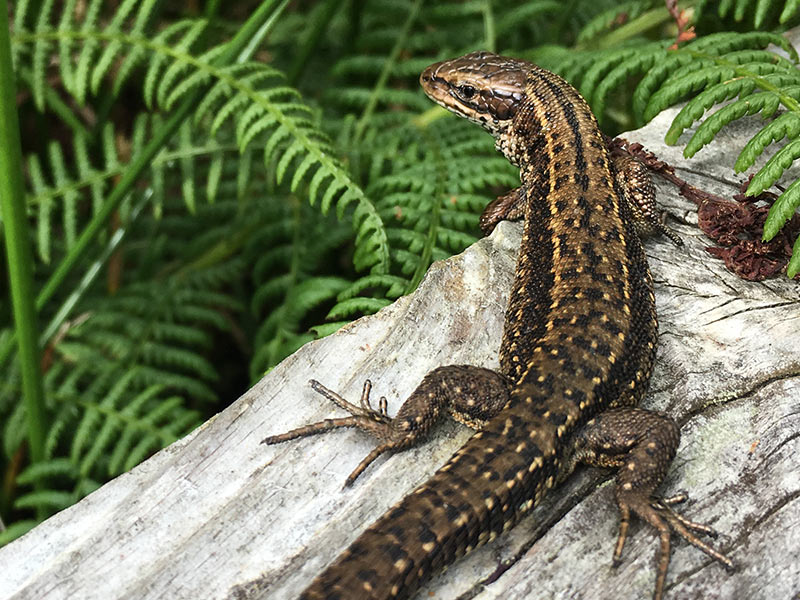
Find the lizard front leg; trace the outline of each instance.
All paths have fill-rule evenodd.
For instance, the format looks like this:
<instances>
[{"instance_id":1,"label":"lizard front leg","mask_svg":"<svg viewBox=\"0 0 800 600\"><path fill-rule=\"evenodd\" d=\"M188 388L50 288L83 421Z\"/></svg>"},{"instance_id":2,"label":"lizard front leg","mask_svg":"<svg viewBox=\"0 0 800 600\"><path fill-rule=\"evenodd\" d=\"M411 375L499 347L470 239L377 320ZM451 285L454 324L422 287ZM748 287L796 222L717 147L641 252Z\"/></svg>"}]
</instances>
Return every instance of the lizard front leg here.
<instances>
[{"instance_id":1,"label":"lizard front leg","mask_svg":"<svg viewBox=\"0 0 800 600\"><path fill-rule=\"evenodd\" d=\"M613 172L622 200L628 204L632 213L632 220L640 238L658 235L663 235L670 239L676 246L682 246L683 242L675 232L664 224L663 217L666 213L659 211L656 201L656 191L648 168L637 159L627 155L615 155L612 160ZM512 190L490 202L480 216L479 225L484 235L488 236L502 220L516 221L524 218L524 196L521 186Z\"/></svg>"},{"instance_id":2,"label":"lizard front leg","mask_svg":"<svg viewBox=\"0 0 800 600\"><path fill-rule=\"evenodd\" d=\"M576 435L572 460L594 466L618 468L615 494L620 513L620 529L613 556L613 565L618 566L627 535L631 512L646 521L658 531L660 542L657 558L658 568L653 600L662 599L670 555L670 538L673 531L715 560L732 570L735 566L731 560L699 539L697 534L704 534L716 538L717 534L711 527L690 521L674 511L670 506L688 499L684 493L664 499L654 496L654 491L663 480L679 445L680 431L673 419L661 413L635 408L620 408L604 412L588 422Z\"/></svg>"},{"instance_id":3,"label":"lizard front leg","mask_svg":"<svg viewBox=\"0 0 800 600\"><path fill-rule=\"evenodd\" d=\"M489 236L500 221L504 220L515 221L524 218L524 199L522 196L522 187L511 190L502 196L499 196L488 204L480 216L479 223L480 228L484 235Z\"/></svg>"},{"instance_id":4,"label":"lizard front leg","mask_svg":"<svg viewBox=\"0 0 800 600\"><path fill-rule=\"evenodd\" d=\"M345 486L349 486L374 460L384 453L405 450L422 442L445 413L449 412L455 419L475 429L479 429L508 403L509 395L509 382L505 377L495 371L468 365L453 365L438 368L428 373L420 384L403 404L394 419L387 414L386 398L381 397L378 410L373 409L370 403L371 382L367 380L364 385L359 406L354 405L313 379L310 383L313 389L349 413L350 417L329 419L266 438L261 442L270 445L325 432L336 428L353 427L363 430L378 438L379 443L361 462L346 479Z\"/></svg>"}]
</instances>

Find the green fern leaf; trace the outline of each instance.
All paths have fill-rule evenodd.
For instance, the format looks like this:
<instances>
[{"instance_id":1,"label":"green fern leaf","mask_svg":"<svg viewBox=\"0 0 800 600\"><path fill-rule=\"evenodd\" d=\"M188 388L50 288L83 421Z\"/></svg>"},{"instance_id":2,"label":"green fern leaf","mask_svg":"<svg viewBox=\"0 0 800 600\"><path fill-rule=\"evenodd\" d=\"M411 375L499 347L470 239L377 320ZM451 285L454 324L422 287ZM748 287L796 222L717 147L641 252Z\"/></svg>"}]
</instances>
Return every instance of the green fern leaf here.
<instances>
[{"instance_id":1,"label":"green fern leaf","mask_svg":"<svg viewBox=\"0 0 800 600\"><path fill-rule=\"evenodd\" d=\"M0 547L1 547L20 537L29 531L34 527L39 524L39 521L27 519L25 520L18 520L8 525L6 529L0 532Z\"/></svg>"},{"instance_id":2,"label":"green fern leaf","mask_svg":"<svg viewBox=\"0 0 800 600\"><path fill-rule=\"evenodd\" d=\"M93 36L89 36L84 41L79 55L75 72L74 95L80 105L85 104L89 86L89 76L91 71L96 64L96 54L101 46L99 40ZM86 8L86 14L81 29L81 33L87 33L98 29L98 23L101 9L103 4L102 0L91 0Z\"/></svg>"},{"instance_id":3,"label":"green fern leaf","mask_svg":"<svg viewBox=\"0 0 800 600\"><path fill-rule=\"evenodd\" d=\"M159 73L159 82L155 95L159 106L169 109L188 92L210 79L210 74L204 71L196 71L187 59L176 60L166 68L163 73ZM188 58L191 54L191 47L205 30L205 22L201 28L199 22L197 27L192 29L173 49L178 55L185 54ZM212 61L214 57L221 53L222 48L217 48L215 52L206 53L200 60Z\"/></svg>"},{"instance_id":4,"label":"green fern leaf","mask_svg":"<svg viewBox=\"0 0 800 600\"><path fill-rule=\"evenodd\" d=\"M799 235L794 244L791 258L787 266L787 275L790 279L796 277L799 272L800 274L800 237Z\"/></svg>"},{"instance_id":5,"label":"green fern leaf","mask_svg":"<svg viewBox=\"0 0 800 600\"><path fill-rule=\"evenodd\" d=\"M790 18L797 15L800 10L800 0L786 0L784 8L779 18L779 22L782 24L786 23ZM798 256L797 247L795 247L795 252L792 257Z\"/></svg>"},{"instance_id":6,"label":"green fern leaf","mask_svg":"<svg viewBox=\"0 0 800 600\"><path fill-rule=\"evenodd\" d=\"M206 21L188 21L184 20L172 24L159 33L153 40L153 45L161 45L168 48L172 46L172 40L178 38L183 48L193 43L205 31ZM156 104L156 88L162 73L170 58L167 53L155 53L150 60L144 82L144 99L148 109L153 109Z\"/></svg>"},{"instance_id":7,"label":"green fern leaf","mask_svg":"<svg viewBox=\"0 0 800 600\"><path fill-rule=\"evenodd\" d=\"M380 298L356 297L339 302L331 309L325 318L330 320L337 319L353 318L353 316L374 314L387 305L391 304L391 300Z\"/></svg>"},{"instance_id":8,"label":"green fern leaf","mask_svg":"<svg viewBox=\"0 0 800 600\"><path fill-rule=\"evenodd\" d=\"M637 55L639 49L624 48L613 51L603 53L600 57L593 61L589 69L585 72L580 85L579 90L582 96L586 98L593 98L596 89L599 83L611 69L620 64L628 62ZM596 109L599 113L601 109Z\"/></svg>"},{"instance_id":9,"label":"green fern leaf","mask_svg":"<svg viewBox=\"0 0 800 600\"><path fill-rule=\"evenodd\" d=\"M797 50L780 34L769 32L754 31L739 33L721 33L705 36L694 41L683 48L685 50L700 51L709 55L718 56L745 49L765 49L771 44L778 46L788 53L791 60L797 62L798 58Z\"/></svg>"},{"instance_id":10,"label":"green fern leaf","mask_svg":"<svg viewBox=\"0 0 800 600\"><path fill-rule=\"evenodd\" d=\"M749 184L747 192L749 196L757 196L777 182L780 178L785 170L791 166L794 160L800 158L800 139L794 139L773 155L762 168L758 171Z\"/></svg>"},{"instance_id":11,"label":"green fern leaf","mask_svg":"<svg viewBox=\"0 0 800 600\"><path fill-rule=\"evenodd\" d=\"M2 440L4 453L8 457L12 457L25 438L27 429L26 424L26 418L23 404L19 403L8 418L4 427Z\"/></svg>"},{"instance_id":12,"label":"green fern leaf","mask_svg":"<svg viewBox=\"0 0 800 600\"><path fill-rule=\"evenodd\" d=\"M194 90L203 86L212 79L210 73L203 70L194 70L194 65L176 62L167 69L159 86L158 96L160 105L169 110ZM199 60L211 63L224 52L224 47L218 46L201 56ZM176 82L179 77L184 77Z\"/></svg>"},{"instance_id":13,"label":"green fern leaf","mask_svg":"<svg viewBox=\"0 0 800 600\"><path fill-rule=\"evenodd\" d=\"M208 172L206 188L206 196L209 203L214 203L215 199L216 199L224 164L224 153L221 151L217 151L212 154Z\"/></svg>"},{"instance_id":14,"label":"green fern leaf","mask_svg":"<svg viewBox=\"0 0 800 600\"><path fill-rule=\"evenodd\" d=\"M691 157L703 147L712 141L716 134L726 125L735 120L744 116L763 112L765 117L775 113L779 106L779 99L772 94L765 93L737 101L722 108L707 118L698 128L687 144L684 150L684 156ZM674 121L668 134L673 134L667 138L667 143L677 143L680 133Z\"/></svg>"},{"instance_id":15,"label":"green fern leaf","mask_svg":"<svg viewBox=\"0 0 800 600\"><path fill-rule=\"evenodd\" d=\"M773 44L785 50L793 62L798 60L796 51L781 35L765 32L750 32L748 33L722 33L705 36L675 51L668 51L663 60L657 61L654 67L644 76L634 92L633 105L635 114L658 114L648 109L654 93L662 88L667 78L680 69L689 70L698 70L706 67L713 58L743 50L762 50Z\"/></svg>"},{"instance_id":16,"label":"green fern leaf","mask_svg":"<svg viewBox=\"0 0 800 600\"><path fill-rule=\"evenodd\" d=\"M21 485L31 485L37 482L43 482L53 477L59 476L66 477L73 477L77 475L75 465L68 459L62 457L43 461L30 465L18 475L16 482Z\"/></svg>"},{"instance_id":17,"label":"green fern leaf","mask_svg":"<svg viewBox=\"0 0 800 600\"><path fill-rule=\"evenodd\" d=\"M60 74L64 87L74 95L76 94L75 77L73 65L73 38L69 37L65 37L59 41L59 54ZM76 10L77 0L67 0L64 5L58 27L59 31L69 30L73 29L73 21Z\"/></svg>"},{"instance_id":18,"label":"green fern leaf","mask_svg":"<svg viewBox=\"0 0 800 600\"><path fill-rule=\"evenodd\" d=\"M766 17L772 3L772 0L757 0L754 17L754 24L756 29L761 29Z\"/></svg>"},{"instance_id":19,"label":"green fern leaf","mask_svg":"<svg viewBox=\"0 0 800 600\"><path fill-rule=\"evenodd\" d=\"M664 109L681 100L688 94L705 88L720 81L733 78L736 73L732 67L709 66L696 71L665 85L652 95L645 108L643 117L645 121L649 121Z\"/></svg>"},{"instance_id":20,"label":"green fern leaf","mask_svg":"<svg viewBox=\"0 0 800 600\"><path fill-rule=\"evenodd\" d=\"M46 37L38 38L34 46L33 61L32 92L37 109L40 111L44 111L45 101L46 73L47 61L51 51L51 41ZM49 23L54 1L55 0L44 0L41 5L36 27L37 33L48 33L51 29Z\"/></svg>"},{"instance_id":21,"label":"green fern leaf","mask_svg":"<svg viewBox=\"0 0 800 600\"><path fill-rule=\"evenodd\" d=\"M28 160L28 170L34 193L38 200L34 205L38 205L38 218L36 223L37 229L37 248L39 256L45 264L49 264L51 257L51 214L53 206L52 199L45 193L46 185L42 171L41 163L36 155L31 155Z\"/></svg>"},{"instance_id":22,"label":"green fern leaf","mask_svg":"<svg viewBox=\"0 0 800 600\"><path fill-rule=\"evenodd\" d=\"M182 194L188 210L191 214L195 214L197 209L197 204L195 192L195 160L187 154L180 161L182 181ZM191 122L187 120L180 127L178 133L179 142L182 147L189 147L192 143L192 131Z\"/></svg>"},{"instance_id":23,"label":"green fern leaf","mask_svg":"<svg viewBox=\"0 0 800 600\"><path fill-rule=\"evenodd\" d=\"M69 187L70 179L67 173L64 157L61 147L58 143L53 142L48 146L50 163L53 170L54 182L57 186L61 186L65 188L63 196L63 224L67 250L73 246L77 236L77 205L79 196L77 192Z\"/></svg>"},{"instance_id":24,"label":"green fern leaf","mask_svg":"<svg viewBox=\"0 0 800 600\"><path fill-rule=\"evenodd\" d=\"M155 6L156 0L125 0L116 9L114 16L105 31L106 34L122 33L122 25L130 16L133 10L138 7L135 25L129 33L133 35L140 35ZM120 39L112 39L106 46L92 69L91 80L91 89L93 93L97 94L103 78L108 72L114 60L124 47Z\"/></svg>"},{"instance_id":25,"label":"green fern leaf","mask_svg":"<svg viewBox=\"0 0 800 600\"><path fill-rule=\"evenodd\" d=\"M135 69L145 58L146 50L143 45L133 45L129 49L118 68L114 79L113 92L114 96L118 96L123 86ZM133 25L128 34L131 37L136 38L144 35L148 23L159 4L158 0L131 0L131 5L137 5L136 17ZM117 40L112 40L103 53L93 73L92 88L95 92L99 89L100 81L124 47L122 43L117 43Z\"/></svg>"},{"instance_id":26,"label":"green fern leaf","mask_svg":"<svg viewBox=\"0 0 800 600\"><path fill-rule=\"evenodd\" d=\"M603 115L605 111L605 105L606 99L611 92L619 88L624 82L639 73L643 73L650 69L661 55L663 51L660 47L654 47L648 51L647 47L642 47L615 66L603 77L594 90L591 104L596 115Z\"/></svg>"},{"instance_id":27,"label":"green fern leaf","mask_svg":"<svg viewBox=\"0 0 800 600\"><path fill-rule=\"evenodd\" d=\"M48 515L62 510L73 504L76 500L75 496L69 492L64 492L53 490L42 490L20 495L14 502L14 507L19 510L26 509L35 509L44 511Z\"/></svg>"},{"instance_id":28,"label":"green fern leaf","mask_svg":"<svg viewBox=\"0 0 800 600\"><path fill-rule=\"evenodd\" d=\"M147 435L142 437L136 445L132 449L126 461L123 466L123 471L129 470L147 458L151 454L161 448L158 437L154 435Z\"/></svg>"},{"instance_id":29,"label":"green fern leaf","mask_svg":"<svg viewBox=\"0 0 800 600\"><path fill-rule=\"evenodd\" d=\"M503 11L498 15L496 27L498 36L502 36L525 24L535 23L541 21L549 22L549 18L546 15L552 14L557 16L563 9L563 3L553 0L538 0L523 3L517 6L513 6L509 4L508 9ZM420 73L423 69L419 69L416 73Z\"/></svg>"},{"instance_id":30,"label":"green fern leaf","mask_svg":"<svg viewBox=\"0 0 800 600\"><path fill-rule=\"evenodd\" d=\"M797 179L780 195L771 208L764 225L763 239L767 241L771 240L789 219L793 216L800 205L800 179ZM748 188L748 196L751 192Z\"/></svg>"},{"instance_id":31,"label":"green fern leaf","mask_svg":"<svg viewBox=\"0 0 800 600\"><path fill-rule=\"evenodd\" d=\"M288 168L294 159L302 154L304 149L300 142L294 140L284 149L283 153L278 162L276 169L276 180L278 184L282 183L284 175L285 175ZM339 203L340 205L344 205L344 198L342 198ZM312 160L316 159L312 156Z\"/></svg>"},{"instance_id":32,"label":"green fern leaf","mask_svg":"<svg viewBox=\"0 0 800 600\"><path fill-rule=\"evenodd\" d=\"M92 166L89 158L88 137L84 135L77 135L74 140L74 151L76 163L81 182L72 182L76 188L80 188L84 187L84 181L90 191L92 203L92 211L95 215L101 208L104 198L103 176L96 171ZM146 127L142 118L136 120L133 131L137 134Z\"/></svg>"},{"instance_id":33,"label":"green fern leaf","mask_svg":"<svg viewBox=\"0 0 800 600\"><path fill-rule=\"evenodd\" d=\"M734 166L735 172L742 172L750 168L768 145L785 137L791 139L800 137L800 116L794 113L788 112L779 116L773 121L768 124L753 137L745 146L740 153Z\"/></svg>"},{"instance_id":34,"label":"green fern leaf","mask_svg":"<svg viewBox=\"0 0 800 600\"><path fill-rule=\"evenodd\" d=\"M110 409L119 396L135 377L135 372L130 371L125 374L123 379L117 383L108 395L99 404L91 401L86 402L86 410L75 432L70 451L70 461L78 465L84 453L84 447L88 447L103 419L102 411ZM102 398L105 394L106 384L110 379L110 373L94 381L88 389L87 394L91 399ZM89 474L85 462L80 470L82 475Z\"/></svg>"},{"instance_id":35,"label":"green fern leaf","mask_svg":"<svg viewBox=\"0 0 800 600\"><path fill-rule=\"evenodd\" d=\"M737 22L741 22L744 18L747 9L749 4L750 4L750 0L736 0L736 4L734 14L734 18Z\"/></svg>"},{"instance_id":36,"label":"green fern leaf","mask_svg":"<svg viewBox=\"0 0 800 600\"><path fill-rule=\"evenodd\" d=\"M656 62L655 66L648 71L639 83L634 91L633 98L633 110L636 115L643 115L652 96L661 86L670 74L673 71L692 62L692 58L688 53L682 52L665 52L666 56L661 60Z\"/></svg>"},{"instance_id":37,"label":"green fern leaf","mask_svg":"<svg viewBox=\"0 0 800 600\"><path fill-rule=\"evenodd\" d=\"M587 22L582 28L577 37L578 44L584 44L597 37L601 34L605 34L611 29L613 24L619 16L624 14L628 21L635 19L643 13L652 4L649 2L643 2L639 0L634 1L614 3L614 6L601 12Z\"/></svg>"},{"instance_id":38,"label":"green fern leaf","mask_svg":"<svg viewBox=\"0 0 800 600\"><path fill-rule=\"evenodd\" d=\"M392 275L368 275L358 279L339 293L337 300L340 302L354 298L359 294L369 289L382 287L386 289L384 294L386 298L395 299L399 297L403 294L408 283L406 279Z\"/></svg>"},{"instance_id":39,"label":"green fern leaf","mask_svg":"<svg viewBox=\"0 0 800 600\"><path fill-rule=\"evenodd\" d=\"M314 334L316 339L321 339L336 332L351 322L351 320L344 320L316 325L310 328L309 331Z\"/></svg>"}]
</instances>

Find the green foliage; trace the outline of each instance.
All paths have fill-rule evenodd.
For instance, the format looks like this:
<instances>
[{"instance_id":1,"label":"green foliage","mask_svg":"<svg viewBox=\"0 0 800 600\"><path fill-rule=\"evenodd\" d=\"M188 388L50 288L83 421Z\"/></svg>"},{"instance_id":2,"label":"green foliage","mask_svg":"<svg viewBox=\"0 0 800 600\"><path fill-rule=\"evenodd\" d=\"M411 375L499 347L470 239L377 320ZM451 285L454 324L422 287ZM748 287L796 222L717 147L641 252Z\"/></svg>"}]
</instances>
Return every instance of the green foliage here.
<instances>
[{"instance_id":1,"label":"green foliage","mask_svg":"<svg viewBox=\"0 0 800 600\"><path fill-rule=\"evenodd\" d=\"M739 0L724 0L717 2L711 2L704 0L699 3L698 9L699 17L707 13L715 13L722 19L733 19L736 23L751 22L756 29L771 27L779 24L783 26L796 25L799 20L798 16L800 12L800 1L796 0Z\"/></svg>"},{"instance_id":2,"label":"green foliage","mask_svg":"<svg viewBox=\"0 0 800 600\"><path fill-rule=\"evenodd\" d=\"M249 239L244 251L248 264L253 264L250 270L254 289L250 302L250 309L260 322L255 335L255 351L250 363L250 376L255 380L305 343L315 338L308 328L315 324L315 311L330 303L349 281L341 276L327 276L320 274L327 265L330 255L345 244L349 237L349 229L329 218L319 219L317 213L293 198L287 198L286 204L271 206L262 226Z\"/></svg>"},{"instance_id":3,"label":"green foliage","mask_svg":"<svg viewBox=\"0 0 800 600\"><path fill-rule=\"evenodd\" d=\"M188 118L154 158L59 292L39 309L46 329L44 380L48 416L44 462L26 464L18 364L0 351L1 466L12 486L0 492L0 512L10 527L0 535L2 544L188 432L304 343L333 331L357 316L373 313L416 288L432 262L461 251L478 238L477 217L490 199L518 185L517 171L495 152L491 139L478 128L435 108L418 88L418 73L431 62L478 48L490 48L534 60L565 75L585 94L609 133L648 120L666 107L688 99L667 136L671 142L705 116L687 143L687 155L698 151L728 123L754 113L770 120L742 151L735 168L745 171L774 142L786 141L754 177L751 190L770 188L800 154L800 84L794 51L767 24L792 24L798 7L795 1L700 3L710 33L673 51L671 19L659 0L553 2L549 0L410 2L400 1L294 3L271 23L265 38L253 37L258 59L217 64L238 25L238 14L258 11L258 4L228 8L209 20L157 0L33 2L22 0L14 4L12 42L26 161L28 209L39 284L79 245L80 237L135 160L187 99L202 91ZM800 188L794 182L775 203L767 228L774 231L797 210ZM11 348L11 315L3 304L0 349ZM750 20L764 31L717 33ZM800 269L798 248L789 273ZM789 57L777 54L769 44L785 49Z\"/></svg>"},{"instance_id":4,"label":"green foliage","mask_svg":"<svg viewBox=\"0 0 800 600\"><path fill-rule=\"evenodd\" d=\"M505 189L519 185L518 172L495 152L490 138L468 123L448 117L435 121L423 130L409 122L402 128L381 127L379 118L364 137L356 162L369 158L372 184L366 189L372 197L380 198L378 206L382 219L387 225L387 234L391 247L392 271L388 275L362 277L342 291L327 318L340 320L374 312L390 301L415 289L432 261L442 259L461 251L477 239L477 218L486 202L486 197L476 193L484 189Z\"/></svg>"}]
</instances>

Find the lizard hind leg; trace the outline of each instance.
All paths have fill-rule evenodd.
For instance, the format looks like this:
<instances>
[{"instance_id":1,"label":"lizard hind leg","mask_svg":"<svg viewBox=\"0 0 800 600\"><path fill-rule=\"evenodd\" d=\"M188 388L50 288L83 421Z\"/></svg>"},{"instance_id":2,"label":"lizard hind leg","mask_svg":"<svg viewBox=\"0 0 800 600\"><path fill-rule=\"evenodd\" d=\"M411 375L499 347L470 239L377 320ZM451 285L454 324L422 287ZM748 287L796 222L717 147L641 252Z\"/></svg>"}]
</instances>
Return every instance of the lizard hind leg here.
<instances>
[{"instance_id":1,"label":"lizard hind leg","mask_svg":"<svg viewBox=\"0 0 800 600\"><path fill-rule=\"evenodd\" d=\"M577 434L573 459L593 466L618 467L615 495L620 512L620 529L613 556L614 567L619 564L627 535L630 516L634 514L654 527L658 533L660 541L657 557L657 574L653 600L662 599L670 556L671 536L673 532L729 569L735 568L730 559L699 539L699 534L717 537L716 532L709 526L691 521L673 510L672 505L685 501L688 497L682 493L672 497L660 498L653 495L656 488L662 482L675 455L680 439L679 428L673 420L664 414L636 408L623 408L606 411L593 419Z\"/></svg>"},{"instance_id":2,"label":"lizard hind leg","mask_svg":"<svg viewBox=\"0 0 800 600\"><path fill-rule=\"evenodd\" d=\"M369 380L365 381L359 405L353 404L315 380L309 381L313 389L338 406L350 413L349 417L328 419L265 438L262 443L269 445L318 434L338 428L353 427L360 429L376 437L379 443L359 464L346 479L345 486L350 486L372 462L384 453L401 451L422 443L447 410L457 420L473 428L479 428L505 406L509 398L509 384L505 377L495 371L467 365L459 366L452 365L438 368L428 373L416 389L403 404L394 418L388 415L386 398L381 397L378 410L371 406L369 398L372 386Z\"/></svg>"},{"instance_id":3,"label":"lizard hind leg","mask_svg":"<svg viewBox=\"0 0 800 600\"><path fill-rule=\"evenodd\" d=\"M664 224L663 217L667 214L659 212L656 201L656 190L648 168L638 160L628 155L614 155L612 163L614 168L615 178L623 200L627 203L631 210L635 227L640 238L658 235L663 235L670 239L675 246L683 246L683 241L675 232Z\"/></svg>"}]
</instances>

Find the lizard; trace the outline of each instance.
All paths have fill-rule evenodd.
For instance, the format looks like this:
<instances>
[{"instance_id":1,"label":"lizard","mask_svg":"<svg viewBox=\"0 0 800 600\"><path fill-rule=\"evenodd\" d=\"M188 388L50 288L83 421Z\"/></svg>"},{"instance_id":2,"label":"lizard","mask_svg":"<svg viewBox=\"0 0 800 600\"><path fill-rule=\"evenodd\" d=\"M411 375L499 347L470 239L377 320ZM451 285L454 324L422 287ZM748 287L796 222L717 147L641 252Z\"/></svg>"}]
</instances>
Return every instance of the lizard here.
<instances>
[{"instance_id":1,"label":"lizard","mask_svg":"<svg viewBox=\"0 0 800 600\"><path fill-rule=\"evenodd\" d=\"M489 230L502 218L524 218L523 234L504 325L498 371L467 365L442 366L428 373L392 419L383 397L377 410L370 405L371 382L366 382L358 406L312 379L312 388L352 414L265 438L262 443L273 444L342 427L356 427L375 435L381 442L353 471L344 485L350 485L377 456L418 445L446 412L478 432L436 473L372 524L308 586L300 598L337 600L408 598L434 573L509 529L580 464L618 468L614 492L621 518L612 563L619 564L632 514L654 526L659 536L654 600L663 598L673 532L731 570L734 562L698 538L702 534L717 537L712 527L685 519L671 507L687 498L685 494L661 498L654 495L676 453L680 437L679 426L668 415L636 407L647 389L656 351L657 321L652 280L639 234L642 228L635 190L625 190L626 182L612 163L594 115L581 95L561 77L526 61L481 51L431 65L419 77L423 90L435 103L480 125L494 137L496 149L520 169L521 187L489 205L480 224Z\"/></svg>"}]
</instances>

